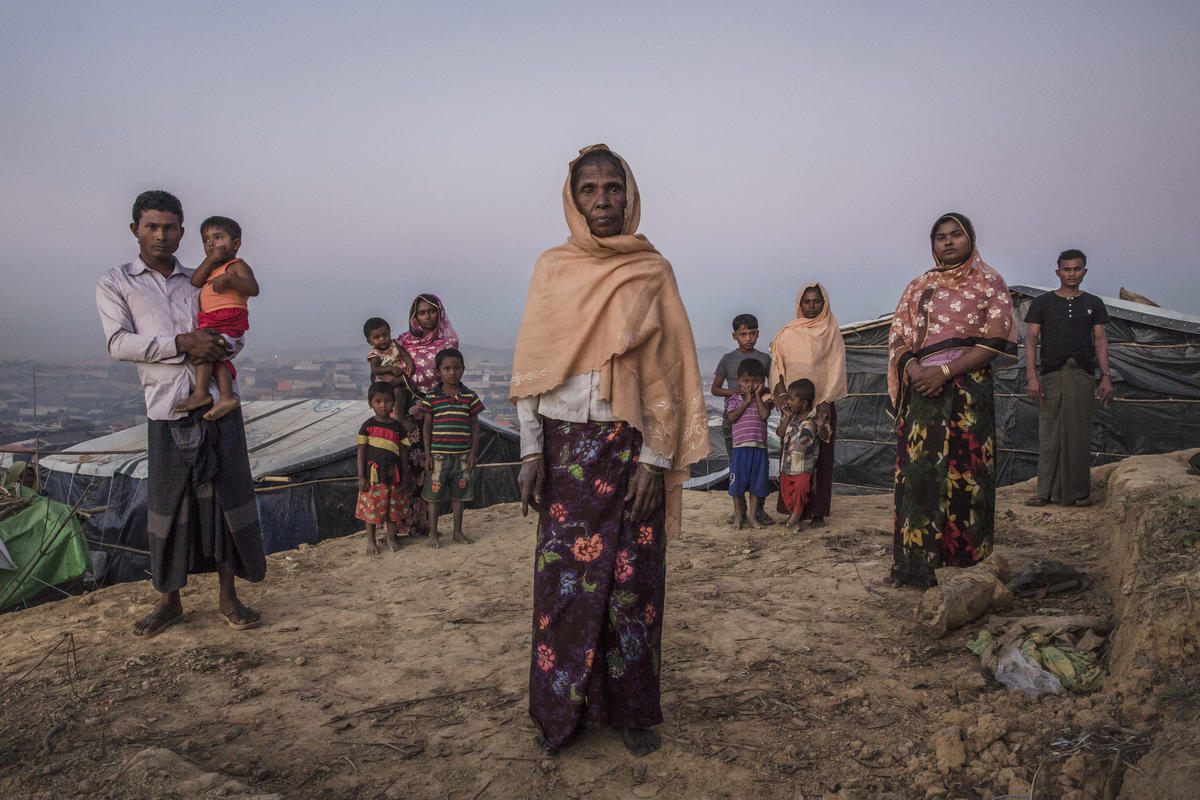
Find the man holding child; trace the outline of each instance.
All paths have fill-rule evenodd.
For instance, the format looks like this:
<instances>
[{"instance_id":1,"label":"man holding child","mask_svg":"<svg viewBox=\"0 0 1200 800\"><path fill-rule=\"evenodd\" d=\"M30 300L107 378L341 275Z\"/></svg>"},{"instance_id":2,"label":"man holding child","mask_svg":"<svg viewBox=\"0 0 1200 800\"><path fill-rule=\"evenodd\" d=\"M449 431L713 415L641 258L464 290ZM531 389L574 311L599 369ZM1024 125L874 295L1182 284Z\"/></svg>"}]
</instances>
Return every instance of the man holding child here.
<instances>
[{"instance_id":1,"label":"man holding child","mask_svg":"<svg viewBox=\"0 0 1200 800\"><path fill-rule=\"evenodd\" d=\"M202 408L180 413L175 410L189 396L195 383L195 364L218 361L228 354L229 344L214 328L196 329L200 290L191 283L192 274L174 256L184 234L182 208L177 198L165 191L147 191L140 194L133 205L131 230L139 245L139 258L108 271L97 284L96 299L109 353L116 359L135 362L143 385L147 412L147 528L153 584L162 595L154 610L134 625L134 635L151 638L184 618L179 593L189 573L217 571L220 580L219 613L233 629L257 627L261 615L239 602L234 577L255 582L264 578L266 569L241 412L236 407L217 420L205 420ZM220 396L214 383L210 390L214 402Z\"/></svg>"}]
</instances>

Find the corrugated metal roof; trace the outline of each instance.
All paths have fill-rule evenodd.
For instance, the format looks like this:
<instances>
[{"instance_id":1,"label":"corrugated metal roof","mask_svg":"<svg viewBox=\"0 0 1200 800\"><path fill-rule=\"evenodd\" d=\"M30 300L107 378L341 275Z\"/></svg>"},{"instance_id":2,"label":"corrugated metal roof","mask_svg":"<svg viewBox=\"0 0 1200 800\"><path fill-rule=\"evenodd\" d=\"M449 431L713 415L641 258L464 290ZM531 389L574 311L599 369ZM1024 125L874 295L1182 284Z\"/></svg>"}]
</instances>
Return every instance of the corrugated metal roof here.
<instances>
[{"instance_id":1,"label":"corrugated metal roof","mask_svg":"<svg viewBox=\"0 0 1200 800\"><path fill-rule=\"evenodd\" d=\"M242 407L252 477L257 481L268 475L287 475L335 460L355 450L355 438L361 425L372 413L362 400L293 399L248 401ZM124 451L110 455L46 456L40 460L41 466L54 471L101 477L120 473L139 478L146 478L147 427L143 424L76 445L68 450L92 451ZM481 428L492 430L506 437L515 438L515 433L480 417Z\"/></svg>"},{"instance_id":2,"label":"corrugated metal roof","mask_svg":"<svg viewBox=\"0 0 1200 800\"><path fill-rule=\"evenodd\" d=\"M1122 319L1188 333L1200 333L1200 316L1172 310L1104 296L1099 296L1112 316ZM876 327L891 323L892 314L886 314L874 319L851 323L839 327L843 334ZM1009 287L1010 292L1030 297L1035 297L1055 289L1050 288L1015 285Z\"/></svg>"},{"instance_id":3,"label":"corrugated metal roof","mask_svg":"<svg viewBox=\"0 0 1200 800\"><path fill-rule=\"evenodd\" d=\"M1099 296L1104 303L1110 315L1122 319L1189 333L1200 333L1200 316L1172 310L1104 296ZM1035 297L1055 289L1047 287L1034 287L1017 285L1008 287L1012 293Z\"/></svg>"}]
</instances>

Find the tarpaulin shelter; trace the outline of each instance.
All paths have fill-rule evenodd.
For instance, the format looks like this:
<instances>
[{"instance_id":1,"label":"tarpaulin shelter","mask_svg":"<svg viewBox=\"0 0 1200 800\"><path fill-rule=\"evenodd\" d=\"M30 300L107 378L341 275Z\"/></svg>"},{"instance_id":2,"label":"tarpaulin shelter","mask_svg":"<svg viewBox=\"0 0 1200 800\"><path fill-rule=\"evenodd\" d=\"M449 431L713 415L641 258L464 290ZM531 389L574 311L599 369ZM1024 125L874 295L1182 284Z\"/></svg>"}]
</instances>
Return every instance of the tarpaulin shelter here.
<instances>
[{"instance_id":1,"label":"tarpaulin shelter","mask_svg":"<svg viewBox=\"0 0 1200 800\"><path fill-rule=\"evenodd\" d=\"M79 518L73 515L70 507L40 495L23 486L14 486L11 494L4 493L5 502L0 515L0 611L12 607L50 587L82 576L91 568L91 562Z\"/></svg>"},{"instance_id":2,"label":"tarpaulin shelter","mask_svg":"<svg viewBox=\"0 0 1200 800\"><path fill-rule=\"evenodd\" d=\"M1093 417L1092 466L1134 455L1167 452L1200 446L1200 317L1103 296L1111 321L1105 326L1115 398L1107 409L1097 406ZM887 381L887 341L892 315L841 327L846 347L849 397L838 403L839 440L836 452L835 482L842 491L891 489L893 481L896 443L888 410ZM1009 484L1036 477L1038 450L1038 405L1028 397L1024 363L1025 314L1033 298L1051 289L1021 286L1011 286L1020 343L1017 363L996 372L997 474L1000 484Z\"/></svg>"},{"instance_id":3,"label":"tarpaulin shelter","mask_svg":"<svg viewBox=\"0 0 1200 800\"><path fill-rule=\"evenodd\" d=\"M242 409L265 551L271 553L361 530L362 524L353 517L356 497L356 433L371 411L360 400L293 399L246 402ZM76 445L63 454L41 457L39 470L46 494L60 502L79 505L88 518L84 529L92 549L98 551L97 574L108 582L146 578L149 567L146 533L146 425L140 425ZM479 470L475 507L519 500L516 479L520 457L518 434L480 418Z\"/></svg>"}]
</instances>

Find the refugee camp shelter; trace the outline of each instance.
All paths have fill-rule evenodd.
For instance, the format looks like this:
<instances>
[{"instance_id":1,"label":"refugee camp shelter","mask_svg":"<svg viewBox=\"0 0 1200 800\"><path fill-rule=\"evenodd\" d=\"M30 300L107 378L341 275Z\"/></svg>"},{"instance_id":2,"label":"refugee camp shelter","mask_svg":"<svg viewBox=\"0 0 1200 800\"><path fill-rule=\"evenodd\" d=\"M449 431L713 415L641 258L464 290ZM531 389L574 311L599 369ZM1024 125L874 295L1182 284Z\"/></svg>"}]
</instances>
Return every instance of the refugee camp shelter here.
<instances>
[{"instance_id":1,"label":"refugee camp shelter","mask_svg":"<svg viewBox=\"0 0 1200 800\"><path fill-rule=\"evenodd\" d=\"M265 550L270 553L361 530L362 524L353 517L357 492L355 436L370 412L358 400L291 399L247 402L242 408ZM96 561L96 578L109 582L146 578L149 567L146 534L146 426L140 425L76 445L63 454L42 457L39 471L47 496L68 505L78 502L86 517L85 532ZM479 468L475 508L519 499L516 478L519 462L518 434L480 418Z\"/></svg>"},{"instance_id":2,"label":"refugee camp shelter","mask_svg":"<svg viewBox=\"0 0 1200 800\"><path fill-rule=\"evenodd\" d=\"M1161 453L1200 446L1200 316L1193 315L1103 296L1110 318L1106 331L1115 396L1108 409L1097 407L1093 417L1092 466L1138 454ZM847 353L848 397L838 403L838 440L834 484L843 491L882 490L892 487L896 444L888 409L886 370L891 315L841 327ZM1036 477L1038 450L1038 405L1028 397L1024 363L1025 314L1033 298L1052 289L1014 285L1010 290L1014 301L1020 345L1017 364L998 370L996 383L997 469L999 483L1005 485Z\"/></svg>"},{"instance_id":3,"label":"refugee camp shelter","mask_svg":"<svg viewBox=\"0 0 1200 800\"><path fill-rule=\"evenodd\" d=\"M68 506L45 497L20 484L6 482L0 490L0 611L16 606L46 589L82 576L90 569L91 563L79 519Z\"/></svg>"}]
</instances>

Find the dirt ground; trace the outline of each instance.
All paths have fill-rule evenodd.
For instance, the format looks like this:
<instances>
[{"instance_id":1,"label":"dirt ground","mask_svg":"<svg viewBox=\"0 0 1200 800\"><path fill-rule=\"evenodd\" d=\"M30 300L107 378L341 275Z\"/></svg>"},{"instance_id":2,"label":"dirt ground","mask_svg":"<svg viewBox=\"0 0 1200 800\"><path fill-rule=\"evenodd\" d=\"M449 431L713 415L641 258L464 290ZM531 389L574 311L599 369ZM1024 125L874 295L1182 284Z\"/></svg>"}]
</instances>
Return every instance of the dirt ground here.
<instances>
[{"instance_id":1,"label":"dirt ground","mask_svg":"<svg viewBox=\"0 0 1200 800\"><path fill-rule=\"evenodd\" d=\"M266 581L245 588L242 599L263 612L264 627L238 633L215 615L216 579L202 575L184 593L187 621L148 641L132 638L131 626L155 599L150 583L126 584L0 617L0 796L11 798L273 797L288 798L839 798L1031 798L1161 800L1195 798L1200 784L1200 664L1200 551L1170 496L1200 497L1200 478L1187 475L1184 453L1136 458L1094 471L1093 509L1026 508L1029 483L998 492L997 548L1016 568L1043 557L1063 561L1093 576L1086 589L1028 599L938 640L920 634L913 621L920 591L877 587L891 560L890 498L836 496L829 524L797 532L729 530L727 494L685 493L685 533L670 547L663 652L663 748L646 759L631 758L611 731L591 729L553 760L538 755L526 709L535 523L511 504L466 513L471 546L446 543L438 552L410 539L401 552L365 557L362 534L270 557ZM986 623L1033 614L1102 614L1114 623L1100 650L1112 671L1100 693L1031 699L986 677L964 641Z\"/></svg>"}]
</instances>

